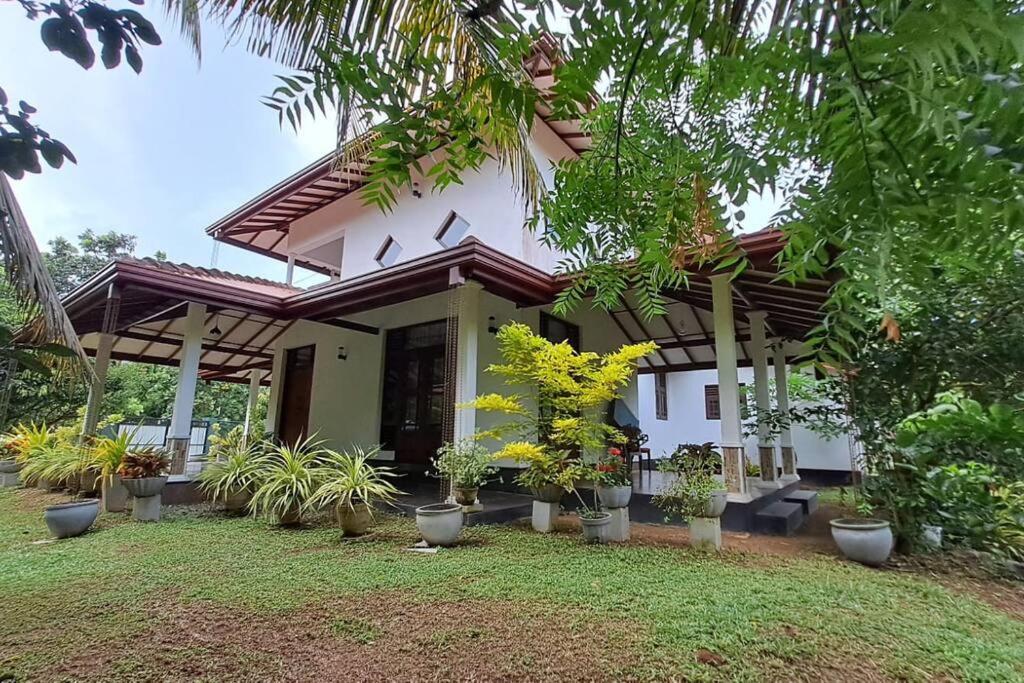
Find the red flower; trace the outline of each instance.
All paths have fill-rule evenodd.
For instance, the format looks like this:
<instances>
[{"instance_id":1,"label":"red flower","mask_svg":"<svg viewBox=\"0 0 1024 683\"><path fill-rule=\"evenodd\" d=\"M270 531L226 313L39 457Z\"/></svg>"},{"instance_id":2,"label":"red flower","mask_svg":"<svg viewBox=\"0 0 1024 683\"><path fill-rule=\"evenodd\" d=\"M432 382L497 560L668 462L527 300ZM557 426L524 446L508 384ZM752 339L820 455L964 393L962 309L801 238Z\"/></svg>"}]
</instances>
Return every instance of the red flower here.
<instances>
[{"instance_id":1,"label":"red flower","mask_svg":"<svg viewBox=\"0 0 1024 683\"><path fill-rule=\"evenodd\" d=\"M621 457L621 450L617 448L613 447L612 447L607 450L610 455L617 456Z\"/></svg>"},{"instance_id":2,"label":"red flower","mask_svg":"<svg viewBox=\"0 0 1024 683\"><path fill-rule=\"evenodd\" d=\"M606 464L601 464L597 467L598 471L606 473L615 472L616 470L615 466Z\"/></svg>"}]
</instances>

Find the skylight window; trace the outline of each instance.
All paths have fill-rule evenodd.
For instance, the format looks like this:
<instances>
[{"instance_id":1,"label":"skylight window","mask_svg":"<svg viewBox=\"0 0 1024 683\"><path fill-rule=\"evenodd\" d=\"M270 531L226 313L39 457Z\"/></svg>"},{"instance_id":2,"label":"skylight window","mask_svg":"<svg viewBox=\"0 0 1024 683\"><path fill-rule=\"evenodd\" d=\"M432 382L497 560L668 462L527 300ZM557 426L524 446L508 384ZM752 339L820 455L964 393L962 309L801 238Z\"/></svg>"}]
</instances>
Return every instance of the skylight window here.
<instances>
[{"instance_id":1,"label":"skylight window","mask_svg":"<svg viewBox=\"0 0 1024 683\"><path fill-rule=\"evenodd\" d=\"M466 220L452 211L443 223L434 238L443 246L449 248L456 246L468 233L470 225Z\"/></svg>"},{"instance_id":2,"label":"skylight window","mask_svg":"<svg viewBox=\"0 0 1024 683\"><path fill-rule=\"evenodd\" d=\"M401 246L394 238L389 235L384 242L378 251L375 259L381 267L388 267L393 265L397 262L402 250Z\"/></svg>"}]
</instances>

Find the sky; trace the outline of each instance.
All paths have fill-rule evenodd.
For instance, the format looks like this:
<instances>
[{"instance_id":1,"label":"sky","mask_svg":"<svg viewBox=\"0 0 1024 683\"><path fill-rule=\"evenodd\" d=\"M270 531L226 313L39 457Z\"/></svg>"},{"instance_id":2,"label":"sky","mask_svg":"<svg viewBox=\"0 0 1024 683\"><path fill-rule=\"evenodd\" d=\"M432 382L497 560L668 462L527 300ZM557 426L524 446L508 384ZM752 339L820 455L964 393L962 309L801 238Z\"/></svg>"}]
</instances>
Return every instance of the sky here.
<instances>
[{"instance_id":1,"label":"sky","mask_svg":"<svg viewBox=\"0 0 1024 683\"><path fill-rule=\"evenodd\" d=\"M304 119L299 132L278 125L277 114L259 101L276 86L275 75L287 72L270 60L252 55L240 44L229 45L223 31L210 21L205 23L201 65L158 5L147 4L140 9L156 26L164 44L143 47L143 71L137 76L126 64L107 71L99 62L87 72L61 54L49 52L39 38L40 21L30 22L16 3L0 3L0 82L11 101L25 100L39 110L32 121L69 146L79 161L56 170L43 165L43 172L12 183L40 248L57 235L73 240L86 229L127 233L138 236L137 255L148 256L163 250L171 261L210 267L214 243L203 231L208 225L332 149L335 141L334 118ZM219 245L216 266L229 271L284 280L285 264L227 245ZM746 207L746 230L761 228L771 215L775 202L755 198ZM308 285L319 279L315 274L299 272L295 284Z\"/></svg>"},{"instance_id":2,"label":"sky","mask_svg":"<svg viewBox=\"0 0 1024 683\"><path fill-rule=\"evenodd\" d=\"M32 120L70 148L79 161L56 170L44 165L42 173L13 182L13 188L41 248L58 235L73 239L84 230L123 232L138 235L137 255L148 256L161 249L171 261L209 267L214 243L203 229L259 193L334 148L334 119L305 120L299 133L278 125L277 114L258 101L275 87L275 75L287 72L274 62L250 55L243 45L227 45L224 32L210 22L205 25L201 66L159 6L148 3L140 9L155 24L164 44L143 48L144 69L139 76L124 64L108 72L99 61L88 72L58 53L51 53L38 38L40 21L30 22L16 3L0 3L0 83L12 101L23 99L38 109ZM285 267L283 263L227 245L220 245L217 262L219 268L283 280Z\"/></svg>"}]
</instances>

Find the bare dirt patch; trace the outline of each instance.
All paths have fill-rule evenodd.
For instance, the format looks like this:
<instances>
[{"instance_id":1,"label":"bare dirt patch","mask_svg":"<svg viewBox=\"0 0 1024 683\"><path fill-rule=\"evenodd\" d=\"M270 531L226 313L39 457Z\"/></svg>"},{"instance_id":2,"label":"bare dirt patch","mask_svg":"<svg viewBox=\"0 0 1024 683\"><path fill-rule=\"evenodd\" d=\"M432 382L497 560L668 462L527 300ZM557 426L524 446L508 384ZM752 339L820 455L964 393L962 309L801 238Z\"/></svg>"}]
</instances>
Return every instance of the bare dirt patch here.
<instances>
[{"instance_id":1,"label":"bare dirt patch","mask_svg":"<svg viewBox=\"0 0 1024 683\"><path fill-rule=\"evenodd\" d=\"M377 594L352 597L331 605L271 614L256 613L203 602L181 602L172 595L162 602L147 602L148 626L127 642L94 649L87 655L68 658L41 673L44 679L109 680L114 678L177 681L202 677L206 680L343 681L443 681L556 680L595 681L630 680L629 672L641 662L644 629L636 624L602 623L580 612L504 601L422 602L400 594Z\"/></svg>"},{"instance_id":2,"label":"bare dirt patch","mask_svg":"<svg viewBox=\"0 0 1024 683\"><path fill-rule=\"evenodd\" d=\"M896 571L911 573L930 579L957 593L967 594L1016 619L1024 621L1024 583L1014 580L994 575L993 568L987 566L978 558L968 553L948 553L939 555L924 555L897 558L889 564Z\"/></svg>"}]
</instances>

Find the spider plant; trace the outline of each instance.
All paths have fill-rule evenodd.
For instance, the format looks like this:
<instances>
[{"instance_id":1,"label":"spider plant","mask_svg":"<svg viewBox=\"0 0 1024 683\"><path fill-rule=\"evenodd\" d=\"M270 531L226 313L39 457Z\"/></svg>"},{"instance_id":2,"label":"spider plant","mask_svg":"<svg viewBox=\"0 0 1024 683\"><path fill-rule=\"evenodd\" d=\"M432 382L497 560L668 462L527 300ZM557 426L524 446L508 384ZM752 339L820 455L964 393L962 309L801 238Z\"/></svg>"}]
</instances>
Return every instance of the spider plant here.
<instances>
[{"instance_id":1,"label":"spider plant","mask_svg":"<svg viewBox=\"0 0 1024 683\"><path fill-rule=\"evenodd\" d=\"M251 493L260 470L260 456L264 448L262 443L245 444L241 440L228 444L224 444L219 448L216 461L204 468L197 477L198 487L214 501L221 501L233 508L232 502Z\"/></svg>"},{"instance_id":2,"label":"spider plant","mask_svg":"<svg viewBox=\"0 0 1024 683\"><path fill-rule=\"evenodd\" d=\"M374 466L368 462L379 450L378 446L367 452L357 447L350 452L327 451L322 465L314 474L321 484L305 503L305 510L315 510L333 507L338 517L339 522L346 533L356 534L365 532L372 520L372 504L377 501L393 505L397 496L403 494L388 480L396 476L392 468Z\"/></svg>"},{"instance_id":3,"label":"spider plant","mask_svg":"<svg viewBox=\"0 0 1024 683\"><path fill-rule=\"evenodd\" d=\"M49 488L66 486L76 491L79 487L81 476L89 465L88 453L77 445L60 442L56 442L36 448L34 455L27 461L22 470L24 481L32 483L47 482Z\"/></svg>"},{"instance_id":4,"label":"spider plant","mask_svg":"<svg viewBox=\"0 0 1024 683\"><path fill-rule=\"evenodd\" d=\"M255 490L249 506L253 515L273 519L283 525L292 525L300 523L304 504L318 490L320 473L327 452L323 447L323 441L310 437L294 445L283 444L271 447L254 459L255 471L253 479Z\"/></svg>"}]
</instances>

